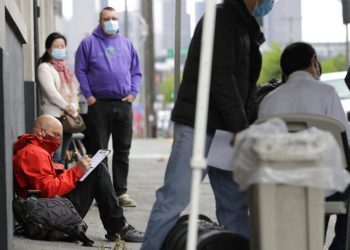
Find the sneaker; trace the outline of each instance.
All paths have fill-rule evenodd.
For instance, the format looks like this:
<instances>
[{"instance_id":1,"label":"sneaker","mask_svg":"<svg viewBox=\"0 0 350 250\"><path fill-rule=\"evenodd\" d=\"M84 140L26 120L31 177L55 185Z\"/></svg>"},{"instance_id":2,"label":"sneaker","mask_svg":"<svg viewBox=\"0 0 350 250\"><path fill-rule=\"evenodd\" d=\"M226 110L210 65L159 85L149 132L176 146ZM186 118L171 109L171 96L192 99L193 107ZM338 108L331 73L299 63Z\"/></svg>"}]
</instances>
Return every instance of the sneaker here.
<instances>
[{"instance_id":1,"label":"sneaker","mask_svg":"<svg viewBox=\"0 0 350 250\"><path fill-rule=\"evenodd\" d=\"M136 201L131 198L130 197L128 194L123 194L119 196L118 195L119 204L120 206L127 207L136 207L137 205Z\"/></svg>"},{"instance_id":2,"label":"sneaker","mask_svg":"<svg viewBox=\"0 0 350 250\"><path fill-rule=\"evenodd\" d=\"M142 242L144 238L144 233L135 229L134 227L128 224L118 232L117 233L117 234L106 234L105 237L107 240L115 242L116 241L119 239L118 235L119 235L121 239L125 241L126 242Z\"/></svg>"}]
</instances>

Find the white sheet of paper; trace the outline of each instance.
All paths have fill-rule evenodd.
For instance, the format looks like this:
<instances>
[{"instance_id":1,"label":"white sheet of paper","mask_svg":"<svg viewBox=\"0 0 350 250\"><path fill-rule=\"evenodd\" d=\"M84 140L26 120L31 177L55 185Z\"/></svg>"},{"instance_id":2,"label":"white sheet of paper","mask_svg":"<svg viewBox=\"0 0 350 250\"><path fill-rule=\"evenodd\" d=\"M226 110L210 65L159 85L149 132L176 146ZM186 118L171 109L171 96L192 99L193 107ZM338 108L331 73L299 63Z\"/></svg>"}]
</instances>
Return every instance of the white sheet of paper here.
<instances>
[{"instance_id":1,"label":"white sheet of paper","mask_svg":"<svg viewBox=\"0 0 350 250\"><path fill-rule=\"evenodd\" d=\"M207 158L207 162L208 166L209 166L229 171L233 171L232 166L233 148L230 144L230 142L233 136L233 133L231 132L226 131L222 130L216 130L209 150Z\"/></svg>"},{"instance_id":2,"label":"white sheet of paper","mask_svg":"<svg viewBox=\"0 0 350 250\"><path fill-rule=\"evenodd\" d=\"M111 151L112 150L101 149L91 158L92 162L92 166L79 180L79 181L83 181L94 169L104 158L108 156L108 155Z\"/></svg>"}]
</instances>

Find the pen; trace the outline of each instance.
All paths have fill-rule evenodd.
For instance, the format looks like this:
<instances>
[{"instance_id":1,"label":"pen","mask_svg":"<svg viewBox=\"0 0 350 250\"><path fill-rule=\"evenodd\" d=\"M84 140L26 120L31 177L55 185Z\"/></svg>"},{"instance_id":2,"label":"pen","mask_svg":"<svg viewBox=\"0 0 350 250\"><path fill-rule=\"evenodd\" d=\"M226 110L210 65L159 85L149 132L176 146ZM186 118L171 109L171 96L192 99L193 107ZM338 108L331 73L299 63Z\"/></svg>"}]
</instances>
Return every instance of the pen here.
<instances>
[{"instance_id":1,"label":"pen","mask_svg":"<svg viewBox=\"0 0 350 250\"><path fill-rule=\"evenodd\" d=\"M82 155L79 154L81 153L75 152L76 155L79 161L80 158L82 158Z\"/></svg>"}]
</instances>

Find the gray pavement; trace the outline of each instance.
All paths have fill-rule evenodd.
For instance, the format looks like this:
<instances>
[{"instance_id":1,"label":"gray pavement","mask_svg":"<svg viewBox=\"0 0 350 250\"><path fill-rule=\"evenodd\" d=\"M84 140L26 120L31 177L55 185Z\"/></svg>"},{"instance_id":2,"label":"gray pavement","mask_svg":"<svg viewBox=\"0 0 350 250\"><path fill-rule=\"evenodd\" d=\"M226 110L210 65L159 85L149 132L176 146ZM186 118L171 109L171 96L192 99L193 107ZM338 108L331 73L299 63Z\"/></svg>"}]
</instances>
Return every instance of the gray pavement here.
<instances>
[{"instance_id":1,"label":"gray pavement","mask_svg":"<svg viewBox=\"0 0 350 250\"><path fill-rule=\"evenodd\" d=\"M124 208L125 214L128 222L140 230L145 230L149 214L155 199L155 191L163 182L163 178L166 164L170 151L172 139L134 139L130 157L130 168L128 188L129 188L128 194L137 200L138 206L135 208ZM104 240L105 231L100 220L97 207L93 205L85 218L89 228L87 232L87 236L96 242L93 248L102 249L113 249L114 244ZM14 236L13 245L13 249L18 250L25 250L29 249L36 250L83 249L88 249L75 243L36 241ZM215 205L213 196L207 177L201 185L200 212L215 220ZM136 250L140 249L141 243L127 243L128 250ZM332 219L329 229L332 235L332 228L334 223L334 219ZM189 207L183 212L188 213ZM327 243L331 240L327 238ZM329 249L325 246L324 250ZM111 155L108 160L111 161Z\"/></svg>"}]
</instances>

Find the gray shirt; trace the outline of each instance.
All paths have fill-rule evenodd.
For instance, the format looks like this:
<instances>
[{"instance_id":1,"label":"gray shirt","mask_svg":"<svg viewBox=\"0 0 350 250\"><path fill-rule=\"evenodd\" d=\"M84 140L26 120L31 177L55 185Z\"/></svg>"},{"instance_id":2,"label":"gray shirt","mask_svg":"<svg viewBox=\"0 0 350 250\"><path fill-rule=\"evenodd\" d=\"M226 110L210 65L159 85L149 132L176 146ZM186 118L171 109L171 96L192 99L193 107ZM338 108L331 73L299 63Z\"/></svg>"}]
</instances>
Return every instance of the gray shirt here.
<instances>
[{"instance_id":1,"label":"gray shirt","mask_svg":"<svg viewBox=\"0 0 350 250\"><path fill-rule=\"evenodd\" d=\"M305 71L296 71L290 75L286 83L282 85L267 95L262 101L259 108L259 117L264 117L287 113L313 113L332 117L338 120L344 124L348 138L350 144L350 129L349 124L339 98L334 88L331 86L315 79L311 74Z\"/></svg>"}]
</instances>

